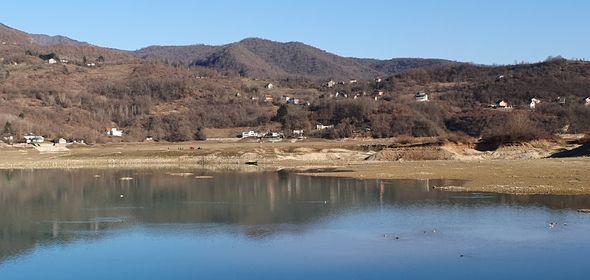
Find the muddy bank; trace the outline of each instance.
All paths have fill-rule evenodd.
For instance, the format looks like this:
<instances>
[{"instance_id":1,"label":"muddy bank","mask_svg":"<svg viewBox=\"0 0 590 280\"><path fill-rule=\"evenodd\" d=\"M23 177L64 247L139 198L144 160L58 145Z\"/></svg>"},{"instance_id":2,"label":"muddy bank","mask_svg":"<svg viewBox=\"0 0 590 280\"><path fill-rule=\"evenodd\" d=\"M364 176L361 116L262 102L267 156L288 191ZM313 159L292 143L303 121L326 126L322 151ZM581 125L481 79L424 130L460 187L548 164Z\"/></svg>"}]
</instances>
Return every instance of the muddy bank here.
<instances>
[{"instance_id":1,"label":"muddy bank","mask_svg":"<svg viewBox=\"0 0 590 280\"><path fill-rule=\"evenodd\" d=\"M449 179L466 180L465 184L461 186L435 186L440 190L458 192L487 192L513 194L545 194L568 195L590 195L590 158L572 158L568 159L536 159L502 160L462 161L453 160L449 161L416 161L396 162L350 165L341 169L353 171L309 173L305 171L305 175L316 176L347 177L361 179Z\"/></svg>"},{"instance_id":2,"label":"muddy bank","mask_svg":"<svg viewBox=\"0 0 590 280\"><path fill-rule=\"evenodd\" d=\"M370 141L349 140L345 141L290 142L268 143L215 143L209 142L170 144L122 144L79 147L63 152L43 152L33 149L23 149L5 148L0 151L0 169L122 168L163 168L178 170L202 168L211 169L227 169L251 171L260 170L288 170L305 173L311 176L333 176L363 179L448 179L467 180L466 184L459 187L448 186L440 190L510 193L515 194L590 194L590 158L543 159L564 147L541 142L503 148L493 152L478 152L467 146L447 143L440 145L425 145L410 147L392 147L382 140ZM257 166L247 166L253 161ZM380 147L372 150L366 147Z\"/></svg>"}]
</instances>

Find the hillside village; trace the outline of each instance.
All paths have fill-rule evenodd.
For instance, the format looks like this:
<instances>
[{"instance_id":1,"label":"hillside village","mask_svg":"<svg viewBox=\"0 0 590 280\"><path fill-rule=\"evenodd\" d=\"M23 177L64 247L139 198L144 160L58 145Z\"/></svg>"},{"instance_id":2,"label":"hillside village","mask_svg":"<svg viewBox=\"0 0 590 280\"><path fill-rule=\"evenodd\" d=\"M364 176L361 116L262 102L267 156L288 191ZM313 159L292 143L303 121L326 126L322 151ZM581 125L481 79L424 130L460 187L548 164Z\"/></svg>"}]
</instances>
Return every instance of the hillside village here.
<instances>
[{"instance_id":1,"label":"hillside village","mask_svg":"<svg viewBox=\"0 0 590 280\"><path fill-rule=\"evenodd\" d=\"M554 59L539 63L503 66L483 66L456 62L421 65L385 76L376 72L371 76L342 72L332 77L289 74L284 76L261 76L258 70L232 72L198 63L188 64L141 50L137 54L78 43L52 45L35 43L35 37L4 26L0 33L0 131L3 142L10 144L31 142L25 137L36 137L54 143L87 143L203 140L209 138L273 139L340 138L434 137L470 142L486 140L507 142L551 137L556 134L581 134L590 132L590 62ZM295 51L305 46L262 41L245 41L246 46L277 48L277 55L285 52L281 48ZM344 62L330 54L334 60Z\"/></svg>"}]
</instances>

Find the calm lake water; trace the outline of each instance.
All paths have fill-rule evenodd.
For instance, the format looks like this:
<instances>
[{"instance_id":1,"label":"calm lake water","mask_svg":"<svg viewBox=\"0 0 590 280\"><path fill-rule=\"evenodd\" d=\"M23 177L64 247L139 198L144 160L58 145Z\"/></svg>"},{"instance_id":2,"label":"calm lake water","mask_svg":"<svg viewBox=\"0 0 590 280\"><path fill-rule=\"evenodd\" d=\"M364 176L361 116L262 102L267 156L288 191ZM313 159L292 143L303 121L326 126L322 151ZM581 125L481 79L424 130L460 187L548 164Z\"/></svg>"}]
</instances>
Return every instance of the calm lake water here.
<instances>
[{"instance_id":1,"label":"calm lake water","mask_svg":"<svg viewBox=\"0 0 590 280\"><path fill-rule=\"evenodd\" d=\"M453 181L394 181L318 178L270 172L198 172L186 177L173 176L164 171L41 170L37 171L0 171L0 279L353 279L411 279L422 278L457 279L588 279L590 272L590 215L576 212L577 208L590 208L590 196L523 196L445 193L433 190L432 185L461 184ZM120 180L129 176L134 180Z\"/></svg>"}]
</instances>

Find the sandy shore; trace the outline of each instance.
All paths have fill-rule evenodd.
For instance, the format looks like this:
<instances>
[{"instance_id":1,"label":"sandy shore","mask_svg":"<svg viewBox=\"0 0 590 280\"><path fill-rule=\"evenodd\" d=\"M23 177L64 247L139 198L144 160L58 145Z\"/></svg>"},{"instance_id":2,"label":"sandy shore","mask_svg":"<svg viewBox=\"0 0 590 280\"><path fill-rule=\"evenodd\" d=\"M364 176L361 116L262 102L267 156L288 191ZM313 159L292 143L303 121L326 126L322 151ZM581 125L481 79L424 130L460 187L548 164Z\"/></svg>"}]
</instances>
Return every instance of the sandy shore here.
<instances>
[{"instance_id":1,"label":"sandy shore","mask_svg":"<svg viewBox=\"0 0 590 280\"><path fill-rule=\"evenodd\" d=\"M71 148L66 152L48 153L30 149L0 148L0 169L14 169L91 168L159 168L182 169L208 168L213 169L236 169L287 170L304 173L311 176L323 176L346 177L362 179L455 179L467 181L461 186L437 186L442 190L450 191L491 192L517 194L549 194L570 195L590 194L590 158L548 159L533 158L509 159L488 159L484 156L445 160L407 161L380 161L368 160L376 153L369 148L385 144L380 140L373 141L331 141L266 143L248 142L233 143L211 142L173 144L114 144ZM247 166L246 162L257 162L257 167ZM318 168L327 168L330 172L317 172Z\"/></svg>"},{"instance_id":2,"label":"sandy shore","mask_svg":"<svg viewBox=\"0 0 590 280\"><path fill-rule=\"evenodd\" d=\"M364 163L350 165L342 168L344 170L352 170L348 172L316 173L311 173L312 176L324 176L347 177L362 179L454 179L467 180L463 186L438 186L440 190L463 192L486 192L516 194L534 194L585 195L590 194L590 158L576 158L574 159L537 159L513 160L463 161L427 161L397 162L370 164Z\"/></svg>"}]
</instances>

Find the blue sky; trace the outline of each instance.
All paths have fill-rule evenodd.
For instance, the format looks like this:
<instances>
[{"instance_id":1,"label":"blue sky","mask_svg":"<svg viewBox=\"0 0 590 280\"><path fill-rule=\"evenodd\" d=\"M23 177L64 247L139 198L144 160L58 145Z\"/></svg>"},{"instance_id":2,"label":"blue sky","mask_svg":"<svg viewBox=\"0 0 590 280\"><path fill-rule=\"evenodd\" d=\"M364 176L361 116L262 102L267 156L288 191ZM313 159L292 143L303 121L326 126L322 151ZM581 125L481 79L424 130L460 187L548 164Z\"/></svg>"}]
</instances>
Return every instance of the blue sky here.
<instances>
[{"instance_id":1,"label":"blue sky","mask_svg":"<svg viewBox=\"0 0 590 280\"><path fill-rule=\"evenodd\" d=\"M259 0L244 1L220 0L213 1L163 0L144 1L104 0L99 1L61 0L48 1L29 0L2 2L0 22L30 33L59 34L98 45L131 50L150 45L223 44L249 37L259 37L279 41L300 41L343 56L379 58L406 57L433 57L488 64L505 64L523 61L540 61L551 55L561 55L565 57L590 59L590 1L503 0L489 1L448 0L396 1L391 0L327 1L315 0L281 1Z\"/></svg>"}]
</instances>

